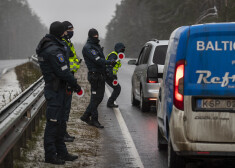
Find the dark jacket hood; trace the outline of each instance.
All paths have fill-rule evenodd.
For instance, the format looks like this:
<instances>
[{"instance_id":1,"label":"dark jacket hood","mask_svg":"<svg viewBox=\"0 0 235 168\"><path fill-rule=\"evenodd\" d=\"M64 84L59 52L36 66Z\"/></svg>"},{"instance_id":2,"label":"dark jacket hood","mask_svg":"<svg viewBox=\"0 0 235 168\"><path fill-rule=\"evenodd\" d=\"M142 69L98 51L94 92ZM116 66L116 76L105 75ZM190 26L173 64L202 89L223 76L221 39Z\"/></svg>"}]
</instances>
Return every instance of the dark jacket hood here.
<instances>
[{"instance_id":1,"label":"dark jacket hood","mask_svg":"<svg viewBox=\"0 0 235 168\"><path fill-rule=\"evenodd\" d=\"M36 53L39 54L44 50L50 46L54 45L58 45L59 44L63 45L62 42L59 41L59 39L57 39L54 35L48 34L46 36L42 38L38 45L36 49Z\"/></svg>"}]
</instances>

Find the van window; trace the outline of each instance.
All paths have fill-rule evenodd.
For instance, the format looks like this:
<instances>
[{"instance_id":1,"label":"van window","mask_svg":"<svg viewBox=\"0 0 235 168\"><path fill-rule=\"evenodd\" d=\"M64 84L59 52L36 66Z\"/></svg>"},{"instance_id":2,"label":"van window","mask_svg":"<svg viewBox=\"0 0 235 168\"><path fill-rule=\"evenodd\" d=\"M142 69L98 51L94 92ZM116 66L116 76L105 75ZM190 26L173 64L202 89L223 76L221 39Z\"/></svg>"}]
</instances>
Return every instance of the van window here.
<instances>
[{"instance_id":1,"label":"van window","mask_svg":"<svg viewBox=\"0 0 235 168\"><path fill-rule=\"evenodd\" d=\"M139 65L143 64L144 58L144 56L146 52L147 46L146 46L144 47L143 47L139 56L138 62L138 66Z\"/></svg>"},{"instance_id":2,"label":"van window","mask_svg":"<svg viewBox=\"0 0 235 168\"><path fill-rule=\"evenodd\" d=\"M143 64L147 64L150 54L152 47L151 45L147 46L146 47L146 52L144 53L143 60Z\"/></svg>"},{"instance_id":3,"label":"van window","mask_svg":"<svg viewBox=\"0 0 235 168\"><path fill-rule=\"evenodd\" d=\"M155 49L153 60L153 63L157 64L164 65L165 61L165 60L167 49L168 46L166 45L160 45L162 46L157 46Z\"/></svg>"}]
</instances>

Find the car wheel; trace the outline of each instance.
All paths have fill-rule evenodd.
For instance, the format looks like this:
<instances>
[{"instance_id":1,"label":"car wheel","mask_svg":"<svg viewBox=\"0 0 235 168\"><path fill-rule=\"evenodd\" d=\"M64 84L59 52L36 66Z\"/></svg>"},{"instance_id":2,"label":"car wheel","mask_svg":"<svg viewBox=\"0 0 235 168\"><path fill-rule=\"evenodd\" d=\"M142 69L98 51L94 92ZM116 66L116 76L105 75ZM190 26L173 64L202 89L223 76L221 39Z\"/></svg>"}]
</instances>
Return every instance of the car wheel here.
<instances>
[{"instance_id":1,"label":"car wheel","mask_svg":"<svg viewBox=\"0 0 235 168\"><path fill-rule=\"evenodd\" d=\"M168 168L184 168L186 167L186 163L184 158L181 156L177 155L172 146L172 144L169 136L168 145Z\"/></svg>"},{"instance_id":2,"label":"car wheel","mask_svg":"<svg viewBox=\"0 0 235 168\"><path fill-rule=\"evenodd\" d=\"M141 103L137 100L135 98L133 90L131 92L131 101L132 105L137 106Z\"/></svg>"},{"instance_id":3,"label":"car wheel","mask_svg":"<svg viewBox=\"0 0 235 168\"><path fill-rule=\"evenodd\" d=\"M143 90L141 90L140 101L140 108L142 112L146 112L150 110L150 107L149 102L145 101L144 99Z\"/></svg>"},{"instance_id":4,"label":"car wheel","mask_svg":"<svg viewBox=\"0 0 235 168\"><path fill-rule=\"evenodd\" d=\"M158 147L159 151L161 151L166 150L168 145L167 146L167 142L160 131L159 126L158 128Z\"/></svg>"}]
</instances>

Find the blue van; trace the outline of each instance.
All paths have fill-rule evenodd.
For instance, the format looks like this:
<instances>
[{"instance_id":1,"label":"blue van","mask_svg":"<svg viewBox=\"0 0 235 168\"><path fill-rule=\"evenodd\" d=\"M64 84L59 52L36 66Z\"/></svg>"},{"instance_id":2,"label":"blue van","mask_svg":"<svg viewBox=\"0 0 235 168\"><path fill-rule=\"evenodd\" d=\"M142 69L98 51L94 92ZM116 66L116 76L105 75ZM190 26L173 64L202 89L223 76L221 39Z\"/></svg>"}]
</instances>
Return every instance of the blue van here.
<instances>
[{"instance_id":1,"label":"blue van","mask_svg":"<svg viewBox=\"0 0 235 168\"><path fill-rule=\"evenodd\" d=\"M158 120L158 143L159 151L168 145L168 167L171 168L185 167L186 158L202 158L220 156L235 156L235 23L214 23L212 24L207 24L188 26L184 26L177 29L171 34L168 47L163 74L163 80L160 88L159 95L157 116Z\"/></svg>"}]
</instances>

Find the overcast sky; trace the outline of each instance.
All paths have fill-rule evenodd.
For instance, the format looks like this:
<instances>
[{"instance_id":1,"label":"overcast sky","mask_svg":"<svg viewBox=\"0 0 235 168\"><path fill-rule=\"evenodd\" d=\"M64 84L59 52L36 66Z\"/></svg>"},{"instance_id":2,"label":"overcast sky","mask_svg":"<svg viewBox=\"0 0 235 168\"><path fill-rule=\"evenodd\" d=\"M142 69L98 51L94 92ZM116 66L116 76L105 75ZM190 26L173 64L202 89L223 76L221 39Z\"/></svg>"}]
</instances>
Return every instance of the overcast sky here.
<instances>
[{"instance_id":1,"label":"overcast sky","mask_svg":"<svg viewBox=\"0 0 235 168\"><path fill-rule=\"evenodd\" d=\"M65 20L69 21L73 24L75 29L74 32L75 33L72 41L82 42L82 43L86 41L89 28L96 28L99 32L100 36L104 39L106 31L106 26L112 18L114 16L116 8L116 4L120 4L121 0L27 0L30 6L36 14L40 17L42 22L48 27L54 21L65 21Z\"/></svg>"}]
</instances>

